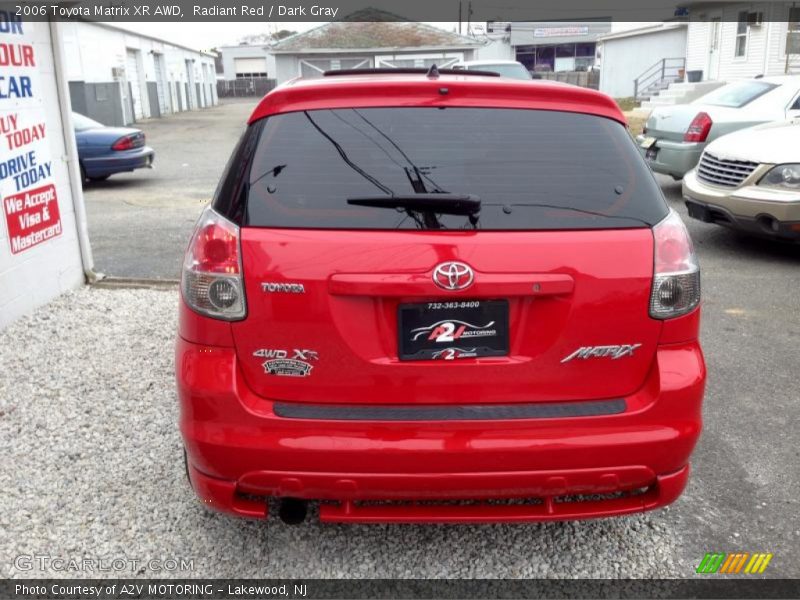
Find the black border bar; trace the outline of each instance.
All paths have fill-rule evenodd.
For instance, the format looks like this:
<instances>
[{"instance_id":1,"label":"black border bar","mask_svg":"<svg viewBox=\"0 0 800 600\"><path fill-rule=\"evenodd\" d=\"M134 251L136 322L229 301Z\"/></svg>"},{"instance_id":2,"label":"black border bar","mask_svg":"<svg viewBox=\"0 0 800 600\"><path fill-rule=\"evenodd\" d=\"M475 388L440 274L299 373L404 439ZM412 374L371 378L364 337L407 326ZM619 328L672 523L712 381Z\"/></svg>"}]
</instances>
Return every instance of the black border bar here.
<instances>
[{"instance_id":1,"label":"black border bar","mask_svg":"<svg viewBox=\"0 0 800 600\"><path fill-rule=\"evenodd\" d=\"M319 579L295 580L149 579L108 579L98 580L76 579L0 580L0 597L13 599L34 598L65 600L138 598L142 600L155 600L185 598L212 599L271 599L276 598L309 599L325 598L338 599L360 599L509 598L722 598L768 598L787 599L800 597L800 579L755 579L748 576L724 579L714 575L698 575L697 579L623 580L594 579L552 580L509 580L487 579L449 580L376 579L370 580L323 580Z\"/></svg>"},{"instance_id":2,"label":"black border bar","mask_svg":"<svg viewBox=\"0 0 800 600\"><path fill-rule=\"evenodd\" d=\"M0 0L0 11L10 14L21 14L25 21L70 21L83 20L107 22L237 22L250 21L277 22L324 22L334 20L369 21L396 21L457 22L477 24L488 21L501 22L557 21L568 22L595 21L618 21L641 22L707 20L709 11L716 12L722 7L712 1L676 0L550 0L543 1L523 0L399 0L241 0L234 2L220 0ZM742 4L749 10L762 12L770 18L777 14L788 14L789 2L755 2ZM738 18L735 9L722 13L722 20L734 21ZM780 9L773 11L768 5L777 5Z\"/></svg>"}]
</instances>

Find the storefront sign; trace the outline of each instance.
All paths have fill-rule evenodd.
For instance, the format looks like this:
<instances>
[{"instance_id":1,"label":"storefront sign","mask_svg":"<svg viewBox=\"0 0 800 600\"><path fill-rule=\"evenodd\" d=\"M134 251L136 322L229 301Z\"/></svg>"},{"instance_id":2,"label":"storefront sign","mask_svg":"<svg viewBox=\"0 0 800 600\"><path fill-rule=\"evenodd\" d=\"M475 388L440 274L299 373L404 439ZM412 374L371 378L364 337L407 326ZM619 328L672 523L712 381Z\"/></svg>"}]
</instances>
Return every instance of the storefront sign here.
<instances>
[{"instance_id":1,"label":"storefront sign","mask_svg":"<svg viewBox=\"0 0 800 600\"><path fill-rule=\"evenodd\" d=\"M0 197L12 254L18 254L60 235L62 230L56 187L53 182L53 165L50 155L47 122L42 100L36 48L31 35L33 26L47 26L41 23L33 24L16 20L7 23L0 33Z\"/></svg>"},{"instance_id":2,"label":"storefront sign","mask_svg":"<svg viewBox=\"0 0 800 600\"><path fill-rule=\"evenodd\" d=\"M584 35L588 35L589 31L589 26L571 26L568 27L538 28L534 29L534 37L564 37Z\"/></svg>"}]
</instances>

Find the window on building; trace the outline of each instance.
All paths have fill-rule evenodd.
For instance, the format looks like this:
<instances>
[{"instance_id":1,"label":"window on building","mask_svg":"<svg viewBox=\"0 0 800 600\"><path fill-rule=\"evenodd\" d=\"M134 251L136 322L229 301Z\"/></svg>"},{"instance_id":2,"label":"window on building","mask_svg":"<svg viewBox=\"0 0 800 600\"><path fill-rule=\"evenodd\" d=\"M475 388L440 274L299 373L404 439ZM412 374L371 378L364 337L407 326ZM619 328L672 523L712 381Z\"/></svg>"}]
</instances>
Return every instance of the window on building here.
<instances>
[{"instance_id":1,"label":"window on building","mask_svg":"<svg viewBox=\"0 0 800 600\"><path fill-rule=\"evenodd\" d=\"M575 71L575 44L562 44L555 47L555 51L556 53L555 66L554 70L558 72L561 71Z\"/></svg>"},{"instance_id":2,"label":"window on building","mask_svg":"<svg viewBox=\"0 0 800 600\"><path fill-rule=\"evenodd\" d=\"M254 72L252 73L236 73L236 78L239 79L266 78L269 75L265 72Z\"/></svg>"},{"instance_id":3,"label":"window on building","mask_svg":"<svg viewBox=\"0 0 800 600\"><path fill-rule=\"evenodd\" d=\"M786 54L800 54L800 7L792 7L789 11L788 28L786 48Z\"/></svg>"},{"instance_id":4,"label":"window on building","mask_svg":"<svg viewBox=\"0 0 800 600\"><path fill-rule=\"evenodd\" d=\"M737 25L735 43L735 57L743 57L746 55L748 28L748 11L743 11L738 13Z\"/></svg>"},{"instance_id":5,"label":"window on building","mask_svg":"<svg viewBox=\"0 0 800 600\"><path fill-rule=\"evenodd\" d=\"M518 52L516 56L516 60L524 65L529 71L533 71L535 67L536 63L536 56L535 51L529 51L522 53Z\"/></svg>"},{"instance_id":6,"label":"window on building","mask_svg":"<svg viewBox=\"0 0 800 600\"><path fill-rule=\"evenodd\" d=\"M596 45L593 42L588 44L576 44L576 50L575 71L586 71L591 70L595 62Z\"/></svg>"},{"instance_id":7,"label":"window on building","mask_svg":"<svg viewBox=\"0 0 800 600\"><path fill-rule=\"evenodd\" d=\"M595 63L596 43L577 43L575 44L568 44L533 46L516 46L516 60L520 62L530 71L540 72L563 71L587 71L592 69Z\"/></svg>"},{"instance_id":8,"label":"window on building","mask_svg":"<svg viewBox=\"0 0 800 600\"><path fill-rule=\"evenodd\" d=\"M800 7L792 7L789 11L789 31L800 31Z\"/></svg>"},{"instance_id":9,"label":"window on building","mask_svg":"<svg viewBox=\"0 0 800 600\"><path fill-rule=\"evenodd\" d=\"M552 46L546 46L548 47L536 48L536 56L535 71L554 71L555 57L555 48Z\"/></svg>"}]
</instances>

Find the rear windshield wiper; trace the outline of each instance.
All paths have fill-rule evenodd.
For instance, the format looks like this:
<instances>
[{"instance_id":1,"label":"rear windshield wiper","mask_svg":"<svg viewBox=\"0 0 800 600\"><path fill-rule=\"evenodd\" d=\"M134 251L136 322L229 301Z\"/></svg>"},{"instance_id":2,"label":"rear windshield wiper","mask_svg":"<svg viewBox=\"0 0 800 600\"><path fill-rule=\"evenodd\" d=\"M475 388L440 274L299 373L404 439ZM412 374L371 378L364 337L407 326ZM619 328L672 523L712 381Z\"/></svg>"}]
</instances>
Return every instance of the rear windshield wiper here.
<instances>
[{"instance_id":1,"label":"rear windshield wiper","mask_svg":"<svg viewBox=\"0 0 800 600\"><path fill-rule=\"evenodd\" d=\"M351 205L384 208L402 209L419 212L426 212L440 214L468 216L473 217L480 211L481 199L472 195L462 195L446 193L428 193L426 194L394 195L369 196L348 198L347 203Z\"/></svg>"}]
</instances>

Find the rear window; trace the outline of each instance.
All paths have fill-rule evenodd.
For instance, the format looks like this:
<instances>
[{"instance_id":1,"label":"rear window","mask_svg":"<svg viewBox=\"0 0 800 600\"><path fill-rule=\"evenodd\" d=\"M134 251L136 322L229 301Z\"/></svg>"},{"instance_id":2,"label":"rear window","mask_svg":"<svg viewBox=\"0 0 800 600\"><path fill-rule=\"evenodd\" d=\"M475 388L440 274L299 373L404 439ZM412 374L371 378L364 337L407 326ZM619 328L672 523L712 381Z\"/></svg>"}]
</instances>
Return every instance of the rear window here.
<instances>
[{"instance_id":1,"label":"rear window","mask_svg":"<svg viewBox=\"0 0 800 600\"><path fill-rule=\"evenodd\" d=\"M713 91L697 100L698 103L736 108L743 107L778 86L777 85L760 81L741 81L726 85Z\"/></svg>"},{"instance_id":2,"label":"rear window","mask_svg":"<svg viewBox=\"0 0 800 600\"><path fill-rule=\"evenodd\" d=\"M98 128L102 128L106 127L102 124L79 113L72 113L73 124L75 131L81 131Z\"/></svg>"},{"instance_id":3,"label":"rear window","mask_svg":"<svg viewBox=\"0 0 800 600\"><path fill-rule=\"evenodd\" d=\"M483 201L477 224L462 216L440 215L438 220L445 229L519 230L621 228L651 226L667 215L667 208L654 179L623 125L611 120L584 114L531 110L455 108L372 108L303 111L272 116L255 124L258 139L250 166L243 224L258 227L354 229L412 229L424 227L419 215L399 209L347 205L347 198L432 193L471 194ZM217 198L217 204L225 206L225 199Z\"/></svg>"}]
</instances>

